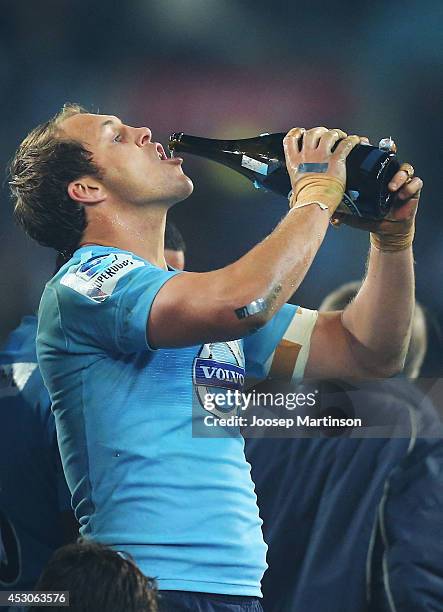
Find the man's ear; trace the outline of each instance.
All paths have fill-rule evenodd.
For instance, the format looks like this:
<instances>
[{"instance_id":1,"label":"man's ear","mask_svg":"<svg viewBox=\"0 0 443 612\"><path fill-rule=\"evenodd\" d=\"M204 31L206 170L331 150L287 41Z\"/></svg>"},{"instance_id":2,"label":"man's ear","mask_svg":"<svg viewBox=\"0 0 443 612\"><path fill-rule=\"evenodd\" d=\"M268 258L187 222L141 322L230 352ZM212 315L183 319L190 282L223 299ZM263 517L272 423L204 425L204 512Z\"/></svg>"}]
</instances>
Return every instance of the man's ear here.
<instances>
[{"instance_id":1,"label":"man's ear","mask_svg":"<svg viewBox=\"0 0 443 612\"><path fill-rule=\"evenodd\" d=\"M69 183L67 190L69 195L73 200L87 205L99 203L106 199L106 193L102 184L96 180L90 177L83 177Z\"/></svg>"}]
</instances>

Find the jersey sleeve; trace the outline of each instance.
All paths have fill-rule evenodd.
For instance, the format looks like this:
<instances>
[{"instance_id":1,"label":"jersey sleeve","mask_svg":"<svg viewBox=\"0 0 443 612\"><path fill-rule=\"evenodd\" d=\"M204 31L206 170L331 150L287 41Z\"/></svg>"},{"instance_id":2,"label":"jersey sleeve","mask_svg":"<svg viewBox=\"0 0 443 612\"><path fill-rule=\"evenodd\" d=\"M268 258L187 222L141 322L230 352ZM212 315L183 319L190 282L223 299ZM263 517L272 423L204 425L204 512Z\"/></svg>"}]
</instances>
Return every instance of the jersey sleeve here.
<instances>
[{"instance_id":1,"label":"jersey sleeve","mask_svg":"<svg viewBox=\"0 0 443 612\"><path fill-rule=\"evenodd\" d=\"M158 291L167 281L180 272L163 270L127 252L112 252L94 256L90 253L83 254L81 261L67 270L61 277L55 287L57 307L59 322L68 351L83 350L88 347L93 347L108 351L127 354L151 349L147 335L147 323L152 304ZM39 329L44 328L45 309L43 303L40 314L42 322ZM46 316L54 316L49 307Z\"/></svg>"},{"instance_id":2,"label":"jersey sleeve","mask_svg":"<svg viewBox=\"0 0 443 612\"><path fill-rule=\"evenodd\" d=\"M250 387L268 378L290 382L299 382L303 377L304 371L309 353L311 336L318 316L318 312L289 304L285 304L278 312L263 328L244 339L243 344L246 372L246 384Z\"/></svg>"}]
</instances>

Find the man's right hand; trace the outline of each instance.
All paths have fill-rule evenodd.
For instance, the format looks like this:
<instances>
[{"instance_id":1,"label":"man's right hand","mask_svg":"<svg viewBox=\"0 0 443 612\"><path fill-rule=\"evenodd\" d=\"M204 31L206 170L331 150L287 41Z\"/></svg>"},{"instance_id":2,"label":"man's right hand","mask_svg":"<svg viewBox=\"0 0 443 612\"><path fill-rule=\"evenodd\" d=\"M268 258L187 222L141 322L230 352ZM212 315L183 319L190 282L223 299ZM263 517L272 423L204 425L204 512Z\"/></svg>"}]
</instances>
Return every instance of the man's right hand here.
<instances>
[{"instance_id":1,"label":"man's right hand","mask_svg":"<svg viewBox=\"0 0 443 612\"><path fill-rule=\"evenodd\" d=\"M341 130L337 129L328 130L324 127L317 127L307 131L303 128L294 128L289 131L284 140L284 146L287 168L291 181L292 188L291 207L303 205L313 202L318 202L327 206L329 210L329 217L333 214L342 200L346 182L346 159L350 152L362 140L357 135L349 136ZM339 139L341 141L333 153L332 149Z\"/></svg>"}]
</instances>

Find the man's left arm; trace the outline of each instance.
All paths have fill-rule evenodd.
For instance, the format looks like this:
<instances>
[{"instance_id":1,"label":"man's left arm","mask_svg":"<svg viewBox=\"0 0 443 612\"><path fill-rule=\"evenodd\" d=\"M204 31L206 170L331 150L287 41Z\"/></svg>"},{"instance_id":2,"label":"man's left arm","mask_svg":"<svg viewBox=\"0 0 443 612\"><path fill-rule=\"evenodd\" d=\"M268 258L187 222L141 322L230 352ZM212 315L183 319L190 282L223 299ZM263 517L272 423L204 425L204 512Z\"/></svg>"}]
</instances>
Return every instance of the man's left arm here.
<instances>
[{"instance_id":1,"label":"man's left arm","mask_svg":"<svg viewBox=\"0 0 443 612\"><path fill-rule=\"evenodd\" d=\"M396 192L396 205L387 219L377 222L363 221L343 215L337 218L349 225L371 231L371 246L367 274L360 290L352 303L340 312L320 313L312 334L310 350L304 377L384 377L393 375L402 369L409 342L412 316L414 307L414 275L412 246L415 219L422 183L418 177L411 180L412 166L404 163L389 184L390 191Z\"/></svg>"}]
</instances>

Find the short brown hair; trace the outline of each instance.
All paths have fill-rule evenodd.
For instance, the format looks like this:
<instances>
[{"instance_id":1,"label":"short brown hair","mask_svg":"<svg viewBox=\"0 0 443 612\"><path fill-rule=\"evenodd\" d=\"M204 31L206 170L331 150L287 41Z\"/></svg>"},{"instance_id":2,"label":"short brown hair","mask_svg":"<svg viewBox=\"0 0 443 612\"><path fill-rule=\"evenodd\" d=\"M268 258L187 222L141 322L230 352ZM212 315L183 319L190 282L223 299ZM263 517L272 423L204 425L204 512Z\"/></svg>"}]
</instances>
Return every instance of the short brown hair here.
<instances>
[{"instance_id":1,"label":"short brown hair","mask_svg":"<svg viewBox=\"0 0 443 612\"><path fill-rule=\"evenodd\" d=\"M20 145L9 167L11 193L15 201L14 214L16 220L32 238L44 246L52 247L65 255L70 255L78 247L87 224L84 207L69 196L67 189L70 182L84 176L101 177L100 169L92 162L92 154L78 141L65 138L59 128L61 122L74 115L89 112L79 105L68 103L47 122L38 126L30 132Z\"/></svg>"},{"instance_id":2,"label":"short brown hair","mask_svg":"<svg viewBox=\"0 0 443 612\"><path fill-rule=\"evenodd\" d=\"M157 593L155 580L146 577L136 565L130 555L118 552L105 545L87 539L81 539L77 542L62 547L54 553L37 582L36 589L46 591L68 591L70 595L69 609L73 612L157 612ZM67 607L57 606L51 610L63 612ZM40 609L37 607L31 607L29 612Z\"/></svg>"}]
</instances>

